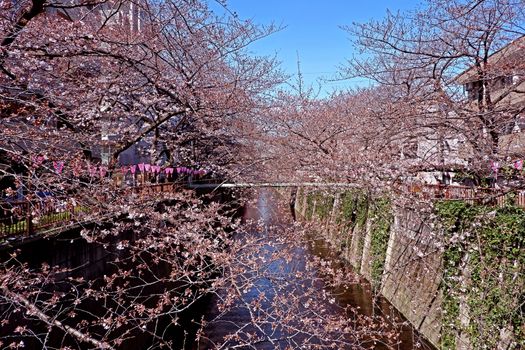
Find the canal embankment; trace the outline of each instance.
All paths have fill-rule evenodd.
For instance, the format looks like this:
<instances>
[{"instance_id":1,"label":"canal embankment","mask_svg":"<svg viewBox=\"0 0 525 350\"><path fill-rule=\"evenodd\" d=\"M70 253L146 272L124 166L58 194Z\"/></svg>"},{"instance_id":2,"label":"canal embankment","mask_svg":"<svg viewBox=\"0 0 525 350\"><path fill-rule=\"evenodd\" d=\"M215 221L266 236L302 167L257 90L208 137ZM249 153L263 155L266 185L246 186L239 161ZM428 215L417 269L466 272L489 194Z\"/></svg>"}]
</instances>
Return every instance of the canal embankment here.
<instances>
[{"instance_id":1,"label":"canal embankment","mask_svg":"<svg viewBox=\"0 0 525 350\"><path fill-rule=\"evenodd\" d=\"M315 191L299 189L294 205L298 218L313 227L352 268L367 280L376 294L384 296L411 324L415 329L439 349L517 349L525 345L524 307L525 212L511 203L502 207L474 204L463 201L450 201L401 204L391 198L375 195L359 190Z\"/></svg>"}]
</instances>

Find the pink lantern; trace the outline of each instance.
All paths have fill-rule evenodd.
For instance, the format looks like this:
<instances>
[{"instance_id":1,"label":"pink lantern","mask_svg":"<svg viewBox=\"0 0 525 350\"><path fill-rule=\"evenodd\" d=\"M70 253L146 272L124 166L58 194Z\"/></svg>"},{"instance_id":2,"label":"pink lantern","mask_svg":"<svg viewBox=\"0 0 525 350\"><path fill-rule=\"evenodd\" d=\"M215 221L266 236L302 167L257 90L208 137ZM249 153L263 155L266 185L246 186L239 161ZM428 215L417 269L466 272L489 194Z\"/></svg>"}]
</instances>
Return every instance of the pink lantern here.
<instances>
[{"instance_id":1,"label":"pink lantern","mask_svg":"<svg viewBox=\"0 0 525 350\"><path fill-rule=\"evenodd\" d=\"M144 163L140 163L139 162L138 167L140 171L140 172L144 172L145 165Z\"/></svg>"},{"instance_id":2,"label":"pink lantern","mask_svg":"<svg viewBox=\"0 0 525 350\"><path fill-rule=\"evenodd\" d=\"M135 174L136 172L137 165L136 167L136 165L132 165L131 164L130 169L131 174Z\"/></svg>"},{"instance_id":3,"label":"pink lantern","mask_svg":"<svg viewBox=\"0 0 525 350\"><path fill-rule=\"evenodd\" d=\"M107 167L101 166L99 169L99 173L101 178L105 177L105 176L107 172Z\"/></svg>"},{"instance_id":4,"label":"pink lantern","mask_svg":"<svg viewBox=\"0 0 525 350\"><path fill-rule=\"evenodd\" d=\"M92 166L88 164L88 171L91 177L94 177L95 176L97 171L97 167L95 166L92 167Z\"/></svg>"},{"instance_id":5,"label":"pink lantern","mask_svg":"<svg viewBox=\"0 0 525 350\"><path fill-rule=\"evenodd\" d=\"M144 164L144 169L146 172L150 172L151 168L151 166L148 162L148 164Z\"/></svg>"},{"instance_id":6,"label":"pink lantern","mask_svg":"<svg viewBox=\"0 0 525 350\"><path fill-rule=\"evenodd\" d=\"M62 161L53 161L53 166L56 172L59 174L61 173L64 167L64 162Z\"/></svg>"}]
</instances>

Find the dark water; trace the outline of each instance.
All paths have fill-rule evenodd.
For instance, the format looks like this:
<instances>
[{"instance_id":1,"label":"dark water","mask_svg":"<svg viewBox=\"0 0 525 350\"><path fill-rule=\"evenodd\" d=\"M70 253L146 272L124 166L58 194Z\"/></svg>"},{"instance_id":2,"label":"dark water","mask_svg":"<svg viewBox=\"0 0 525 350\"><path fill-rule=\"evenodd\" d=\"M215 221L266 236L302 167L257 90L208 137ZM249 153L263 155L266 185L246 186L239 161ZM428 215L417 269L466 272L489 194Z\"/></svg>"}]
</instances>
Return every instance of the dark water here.
<instances>
[{"instance_id":1,"label":"dark water","mask_svg":"<svg viewBox=\"0 0 525 350\"><path fill-rule=\"evenodd\" d=\"M399 337L395 344L389 341L389 346L383 344L379 341L360 342L361 347L372 349L433 349L430 345L419 336L403 318L384 298L374 297L369 284L364 281L345 283L336 287L328 287L319 272L315 279L306 280L299 278L294 282L294 276L305 271L305 266L317 257L330 262L333 268L348 271L348 265L335 255L327 243L319 239L302 242L281 242L282 232L293 225L288 205L281 206L275 193L263 190L258 194L257 201L245 208L244 219L247 223L257 221L259 225L254 225L248 233L268 241L261 246L258 255L267 257L286 247L293 250L293 260L277 259L265 267L264 272L244 272L252 277L253 286L244 294L234 301L230 311L221 313L218 306L227 295L220 294L212 298L212 307L207 312L204 318L210 322L205 329L200 344L195 349L225 348L260 349L285 349L289 346L296 348L311 348L316 345L324 345L321 332L318 338L307 338L301 333L290 335L289 329L279 327L280 318L287 318L275 310L275 308L287 308L286 304L275 303L276 296L284 294L288 299L301 299L302 295L309 287L326 292L318 294L327 296L315 302L316 308L328 310L329 315L340 317L355 318L355 314L348 314L347 307L357 307L361 315L374 316L381 315L389 319L389 329L396 329L399 333ZM272 315L272 322L258 319L261 326L258 330L254 325L254 312L248 306L259 300L262 291L265 296L261 313ZM333 348L352 349L357 347L348 342L347 336L342 336ZM237 340L224 341L225 336L237 334ZM305 310L298 307L289 311L301 313ZM250 341L246 335L251 334L257 341ZM301 341L309 342L302 347Z\"/></svg>"},{"instance_id":2,"label":"dark water","mask_svg":"<svg viewBox=\"0 0 525 350\"><path fill-rule=\"evenodd\" d=\"M54 274L52 280L41 288L41 300L47 300L48 296L54 293L61 293L62 297L56 308L64 310L72 308L71 304L77 293L69 293L73 285L82 295L82 290L87 287L87 281L96 285L102 285L102 277L117 272L114 262L116 258L124 259L128 256L116 247L119 240L134 240L136 235L132 232L124 232L118 237L110 237L108 244L90 243L80 237L80 230L71 230L50 239L43 238L20 246L16 260L26 264L30 270L37 270L44 264L65 269L63 273ZM0 348L12 343L24 343L23 349L94 349L92 345L86 342L80 342L56 327L47 327L44 323L21 312L13 311L13 305L0 298L0 318L10 321L0 327ZM188 339L193 339L198 326L193 321L195 315L200 315L208 306L208 299L204 298L194 303L193 307L180 313L177 326L172 323L172 317L167 316L158 318L154 325L158 330L157 335L172 343L174 349L184 349ZM77 315L75 319L69 319L65 312L58 313L50 312L51 315L58 315L57 319L65 324L71 323L75 327L75 320L95 320L107 314L107 307L112 307L111 300L85 298L74 309ZM136 329L131 331L117 349L128 350L156 348L156 342L151 335L155 330L149 328L142 331ZM141 301L164 291L168 286L163 282L155 283L150 282L149 288L140 288L138 295L128 297ZM171 270L161 264L151 264L150 266L157 276L167 276ZM31 328L31 334L20 335L14 331L19 326ZM0 252L0 261L7 261L13 250L6 249ZM70 283L69 277L82 277L86 283ZM89 329L94 333L100 329L95 328ZM146 281L148 276L143 275Z\"/></svg>"},{"instance_id":3,"label":"dark water","mask_svg":"<svg viewBox=\"0 0 525 350\"><path fill-rule=\"evenodd\" d=\"M374 295L370 284L366 280L361 279L360 283L349 283L336 288L330 289L330 291L337 301L339 305L348 305L359 308L360 312L365 315L381 315L393 321L391 327L396 329L399 333L399 344L393 347L395 349L405 350L416 349L434 349L434 347L419 334L414 329L402 315L384 298L380 296ZM309 248L309 253L332 261L333 268L342 268L351 269L348 264L339 257L335 255L333 250L327 242L321 239L316 239L311 241ZM392 348L378 343L374 348L377 349L387 349Z\"/></svg>"}]
</instances>

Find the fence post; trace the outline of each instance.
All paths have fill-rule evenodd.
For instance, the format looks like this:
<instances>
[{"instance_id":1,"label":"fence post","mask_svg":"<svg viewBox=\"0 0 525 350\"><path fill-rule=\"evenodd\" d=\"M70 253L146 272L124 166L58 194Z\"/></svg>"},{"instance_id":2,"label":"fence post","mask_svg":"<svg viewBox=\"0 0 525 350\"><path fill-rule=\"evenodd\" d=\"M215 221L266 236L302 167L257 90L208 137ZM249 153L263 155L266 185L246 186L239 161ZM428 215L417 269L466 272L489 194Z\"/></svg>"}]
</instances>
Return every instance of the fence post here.
<instances>
[{"instance_id":1,"label":"fence post","mask_svg":"<svg viewBox=\"0 0 525 350\"><path fill-rule=\"evenodd\" d=\"M70 215L68 221L72 222L73 220L74 222L75 210L74 202L69 199L68 200L67 207L68 207Z\"/></svg>"},{"instance_id":2,"label":"fence post","mask_svg":"<svg viewBox=\"0 0 525 350\"><path fill-rule=\"evenodd\" d=\"M26 212L26 228L25 235L28 236L32 234L33 233L33 229L32 216L30 202L25 200L24 205Z\"/></svg>"}]
</instances>

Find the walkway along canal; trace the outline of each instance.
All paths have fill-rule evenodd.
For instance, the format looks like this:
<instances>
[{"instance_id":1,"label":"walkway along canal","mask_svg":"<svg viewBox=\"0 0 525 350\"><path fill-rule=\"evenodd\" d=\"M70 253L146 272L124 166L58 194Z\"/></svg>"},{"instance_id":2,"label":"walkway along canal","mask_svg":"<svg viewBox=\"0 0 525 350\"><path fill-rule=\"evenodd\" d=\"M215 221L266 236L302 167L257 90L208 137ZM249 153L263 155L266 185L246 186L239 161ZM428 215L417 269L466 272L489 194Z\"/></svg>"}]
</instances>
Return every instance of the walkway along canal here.
<instances>
[{"instance_id":1,"label":"walkway along canal","mask_svg":"<svg viewBox=\"0 0 525 350\"><path fill-rule=\"evenodd\" d=\"M227 285L212 298L212 306L203 319L204 330L196 349L230 349L239 348L268 349L315 348L352 349L360 348L377 349L432 349L384 298L374 297L367 282L358 277L340 258L336 256L324 241L317 239L314 232L303 232L298 224L292 222L287 200L280 200L276 192L263 188L258 193L254 202L246 206L244 216L246 231L237 232L237 241L241 248L236 251L238 262L234 267L223 272L229 276Z\"/></svg>"}]
</instances>

